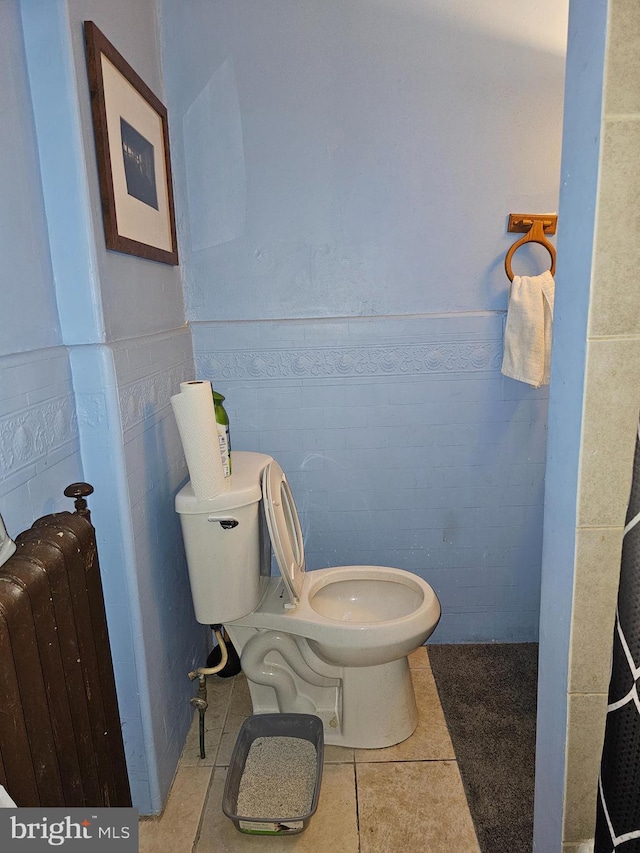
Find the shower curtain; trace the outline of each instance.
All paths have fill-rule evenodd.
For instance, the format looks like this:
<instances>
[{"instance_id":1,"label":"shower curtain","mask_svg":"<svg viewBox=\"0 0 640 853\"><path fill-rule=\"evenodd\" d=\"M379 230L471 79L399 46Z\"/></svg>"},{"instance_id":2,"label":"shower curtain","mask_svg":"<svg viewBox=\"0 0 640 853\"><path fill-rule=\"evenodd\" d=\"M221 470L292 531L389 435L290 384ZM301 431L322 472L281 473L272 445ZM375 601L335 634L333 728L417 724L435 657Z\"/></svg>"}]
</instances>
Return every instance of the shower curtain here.
<instances>
[{"instance_id":1,"label":"shower curtain","mask_svg":"<svg viewBox=\"0 0 640 853\"><path fill-rule=\"evenodd\" d=\"M640 853L640 699L638 689L640 682L640 426L635 453L632 487L624 534L615 628L611 679L609 687L607 717L598 792L595 846L594 853Z\"/></svg>"}]
</instances>

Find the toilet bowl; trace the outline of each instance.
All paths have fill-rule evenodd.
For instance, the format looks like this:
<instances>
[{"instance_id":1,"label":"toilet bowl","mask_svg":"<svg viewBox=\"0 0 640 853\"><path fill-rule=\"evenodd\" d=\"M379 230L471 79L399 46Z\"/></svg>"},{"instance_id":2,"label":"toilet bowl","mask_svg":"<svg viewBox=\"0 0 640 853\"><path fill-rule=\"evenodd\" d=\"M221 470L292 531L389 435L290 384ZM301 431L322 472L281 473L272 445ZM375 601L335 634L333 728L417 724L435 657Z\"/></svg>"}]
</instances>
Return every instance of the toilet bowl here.
<instances>
[{"instance_id":1,"label":"toilet bowl","mask_svg":"<svg viewBox=\"0 0 640 853\"><path fill-rule=\"evenodd\" d=\"M324 722L326 743L378 749L402 741L412 733L418 721L407 656L429 637L440 619L440 606L434 590L420 576L395 568L368 565L335 567L306 572L302 532L288 481L277 462L264 454L234 452L232 490L206 502L197 502L189 483L176 496L176 509L180 514L196 618L206 624L223 623L241 657L241 666L247 677L255 713L298 711L317 714ZM269 576L271 543L280 575Z\"/></svg>"}]
</instances>

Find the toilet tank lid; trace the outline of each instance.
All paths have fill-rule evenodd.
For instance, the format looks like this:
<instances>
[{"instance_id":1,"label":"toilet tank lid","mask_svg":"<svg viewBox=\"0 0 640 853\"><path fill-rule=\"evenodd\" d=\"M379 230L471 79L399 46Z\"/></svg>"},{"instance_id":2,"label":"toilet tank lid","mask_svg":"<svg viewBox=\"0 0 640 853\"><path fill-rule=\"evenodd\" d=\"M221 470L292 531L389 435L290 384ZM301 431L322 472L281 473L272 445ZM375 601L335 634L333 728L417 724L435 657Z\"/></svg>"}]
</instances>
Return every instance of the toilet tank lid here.
<instances>
[{"instance_id":1,"label":"toilet tank lid","mask_svg":"<svg viewBox=\"0 0 640 853\"><path fill-rule=\"evenodd\" d=\"M233 451L231 458L232 465L231 486L230 491L222 493L211 499L200 502L196 498L190 480L186 483L176 496L175 501L175 509L180 514L203 514L231 510L260 501L262 497L261 484L261 475L265 467L272 459L269 455L245 451Z\"/></svg>"}]
</instances>

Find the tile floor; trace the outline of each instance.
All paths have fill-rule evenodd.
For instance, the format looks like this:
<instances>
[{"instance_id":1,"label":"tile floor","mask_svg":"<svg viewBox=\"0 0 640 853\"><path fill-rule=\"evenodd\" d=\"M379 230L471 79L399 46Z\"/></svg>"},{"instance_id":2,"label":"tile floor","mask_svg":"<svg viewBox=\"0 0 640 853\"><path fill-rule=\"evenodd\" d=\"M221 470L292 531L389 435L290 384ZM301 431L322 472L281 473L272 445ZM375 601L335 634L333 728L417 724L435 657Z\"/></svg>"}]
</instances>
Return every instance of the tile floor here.
<instances>
[{"instance_id":1,"label":"tile floor","mask_svg":"<svg viewBox=\"0 0 640 853\"><path fill-rule=\"evenodd\" d=\"M286 837L253 837L239 833L220 809L226 773L237 734L244 718L252 712L248 688L242 675L228 680L212 679L208 687L209 708L206 714L206 759L200 760L197 715L192 725L164 812L160 817L140 819L140 853L281 853L287 851L314 853L336 850L347 853L480 853L446 724L431 671L426 648L422 646L410 658L420 721L414 734L402 743L379 751L326 746L319 807L303 834Z\"/></svg>"}]
</instances>

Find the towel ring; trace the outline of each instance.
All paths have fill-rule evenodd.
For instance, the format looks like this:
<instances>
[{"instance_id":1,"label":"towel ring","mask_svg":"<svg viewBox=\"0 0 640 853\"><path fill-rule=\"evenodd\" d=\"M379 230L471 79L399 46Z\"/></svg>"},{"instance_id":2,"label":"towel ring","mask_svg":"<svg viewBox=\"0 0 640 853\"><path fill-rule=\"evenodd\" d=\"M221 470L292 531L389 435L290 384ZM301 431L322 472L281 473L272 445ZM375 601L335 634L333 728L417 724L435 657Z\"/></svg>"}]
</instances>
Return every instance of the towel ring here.
<instances>
[{"instance_id":1,"label":"towel ring","mask_svg":"<svg viewBox=\"0 0 640 853\"><path fill-rule=\"evenodd\" d=\"M538 243L547 249L551 257L551 264L550 271L552 275L555 273L556 261L556 250L552 243L545 238L544 231L544 225L542 220L534 218L530 227L525 236L513 244L508 251L505 258L505 271L508 278L512 282L514 278L511 262L514 255L518 248L530 242Z\"/></svg>"}]
</instances>

